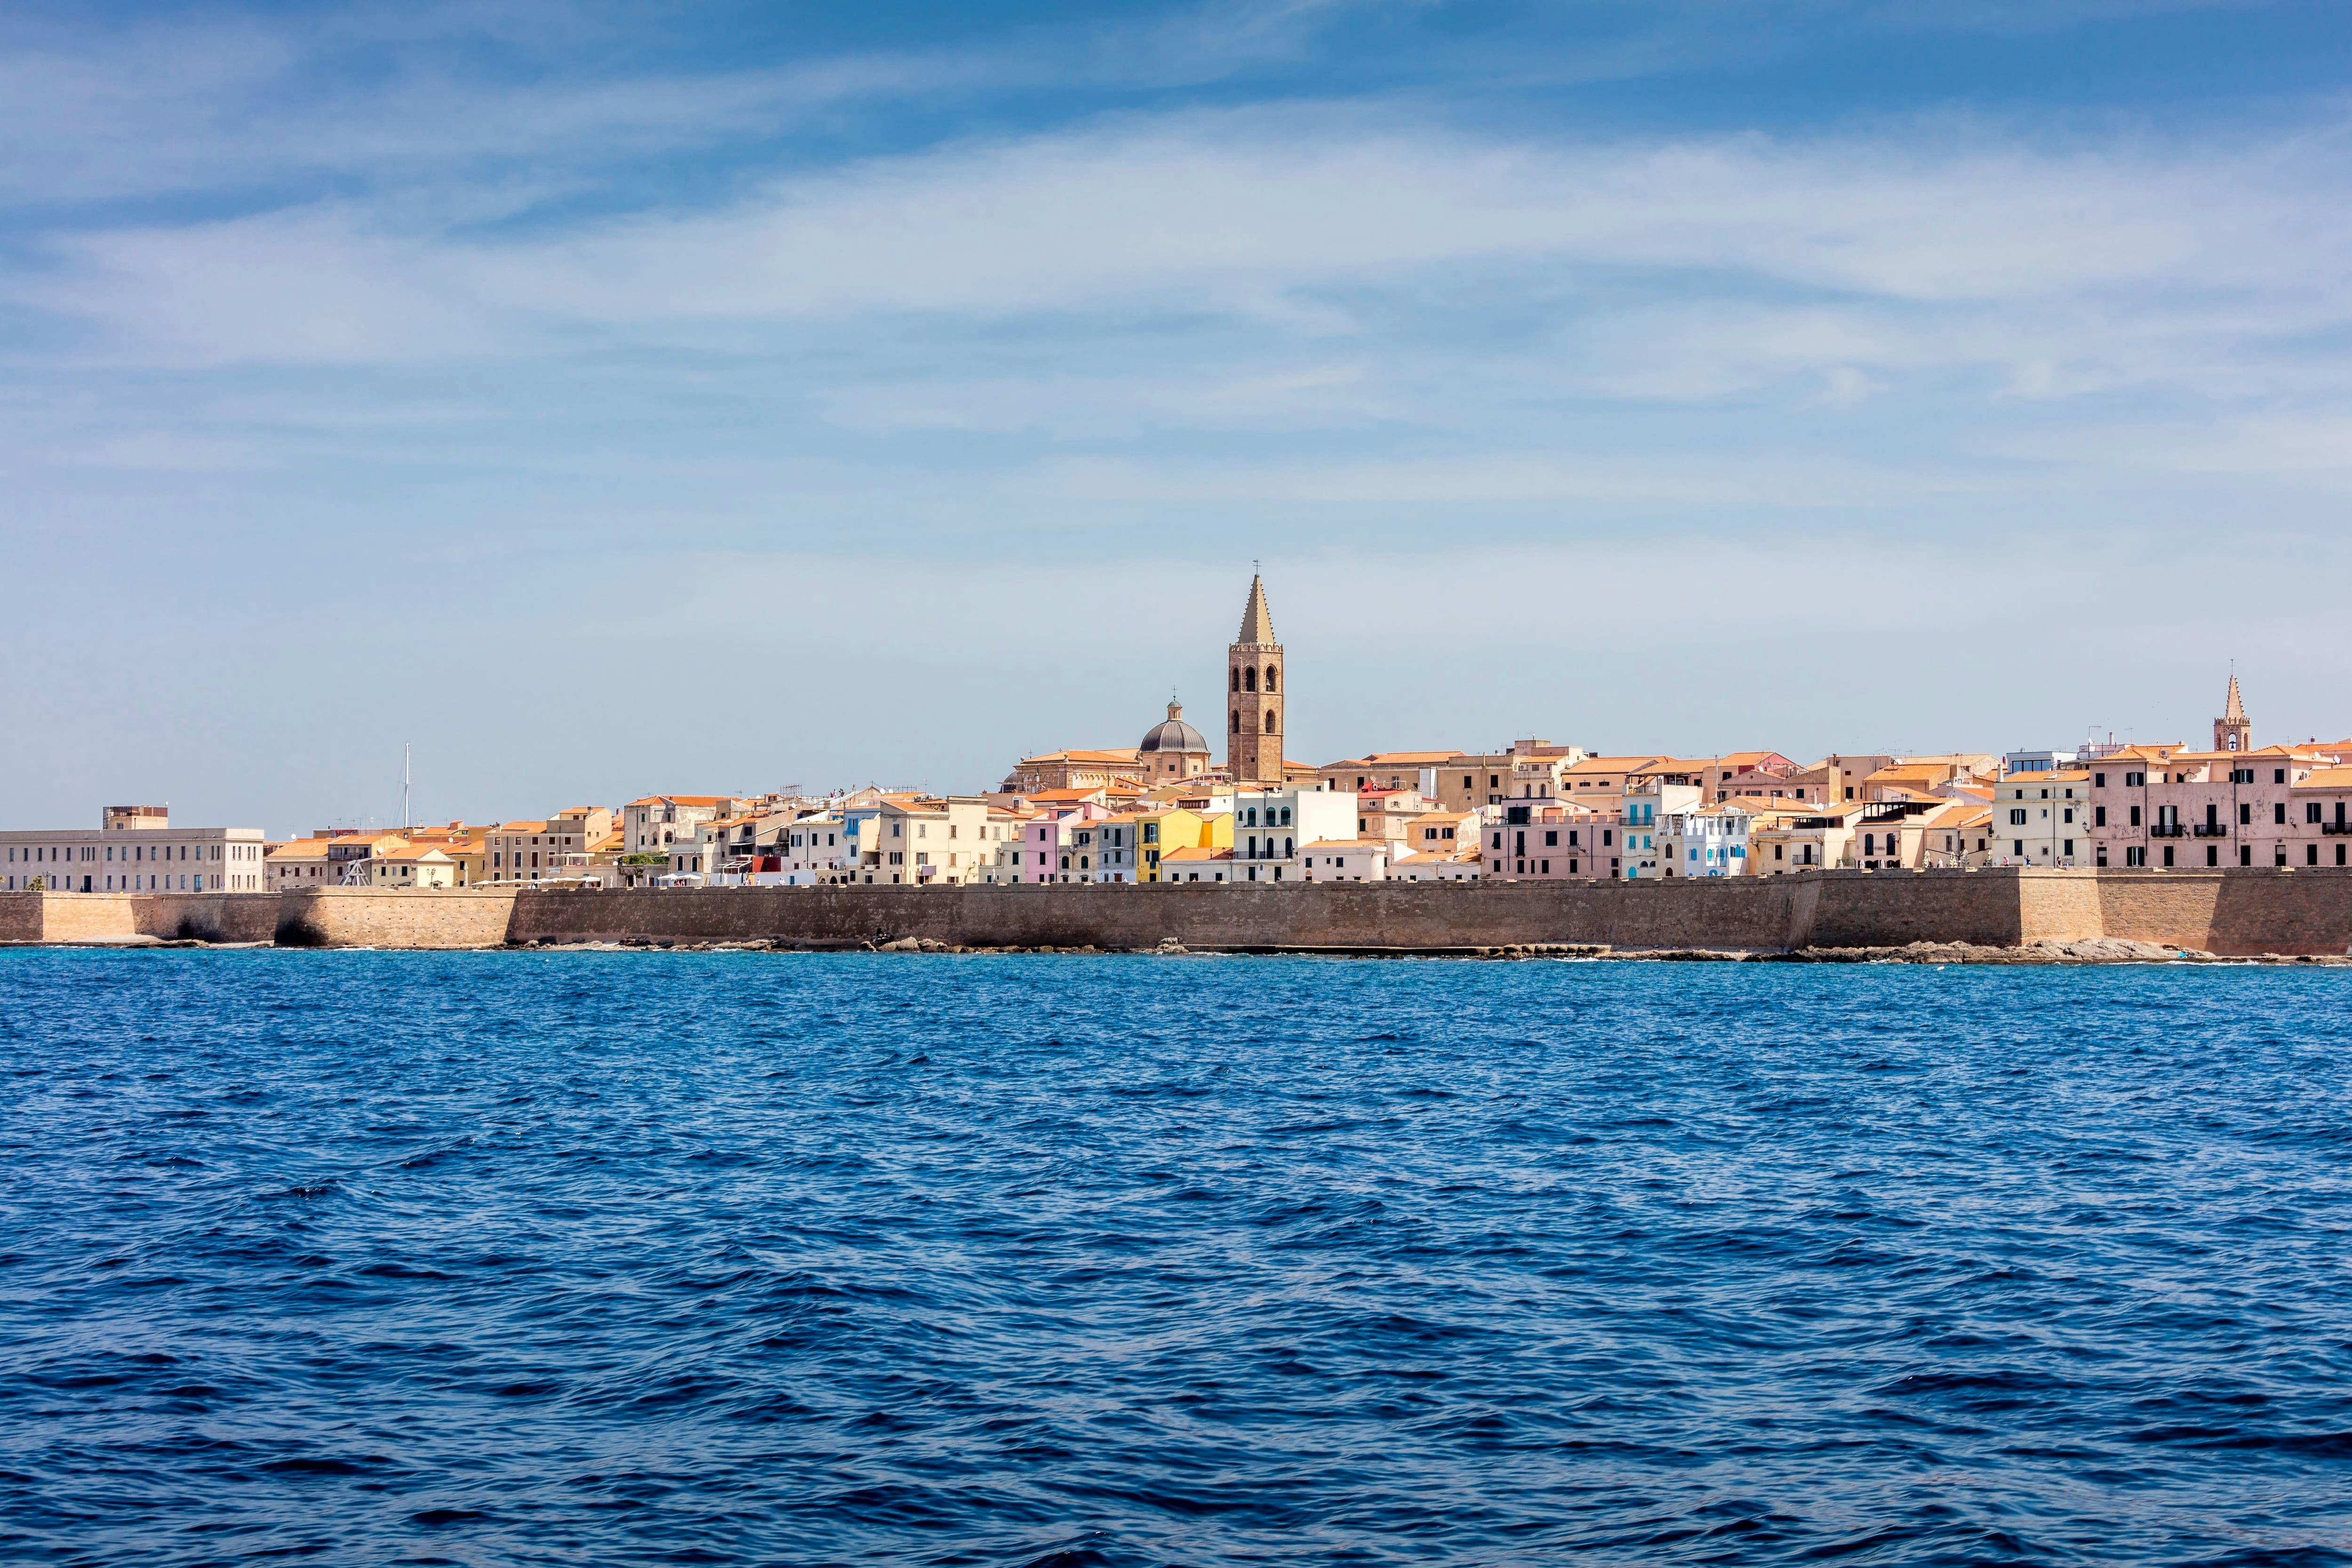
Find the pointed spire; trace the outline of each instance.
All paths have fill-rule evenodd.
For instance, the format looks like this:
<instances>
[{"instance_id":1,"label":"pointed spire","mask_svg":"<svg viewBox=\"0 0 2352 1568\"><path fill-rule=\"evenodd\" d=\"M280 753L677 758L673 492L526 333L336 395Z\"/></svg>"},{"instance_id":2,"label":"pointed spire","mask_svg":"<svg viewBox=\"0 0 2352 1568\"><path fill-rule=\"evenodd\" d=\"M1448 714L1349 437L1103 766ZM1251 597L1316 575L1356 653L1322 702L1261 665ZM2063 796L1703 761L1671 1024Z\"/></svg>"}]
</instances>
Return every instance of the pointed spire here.
<instances>
[{"instance_id":1,"label":"pointed spire","mask_svg":"<svg viewBox=\"0 0 2352 1568\"><path fill-rule=\"evenodd\" d=\"M1255 574L1236 642L1241 645L1273 645L1276 641L1270 613L1260 576Z\"/></svg>"},{"instance_id":2,"label":"pointed spire","mask_svg":"<svg viewBox=\"0 0 2352 1568\"><path fill-rule=\"evenodd\" d=\"M2223 719L2225 722L2242 723L2247 721L2238 683L2233 669L2229 678L2227 700Z\"/></svg>"}]
</instances>

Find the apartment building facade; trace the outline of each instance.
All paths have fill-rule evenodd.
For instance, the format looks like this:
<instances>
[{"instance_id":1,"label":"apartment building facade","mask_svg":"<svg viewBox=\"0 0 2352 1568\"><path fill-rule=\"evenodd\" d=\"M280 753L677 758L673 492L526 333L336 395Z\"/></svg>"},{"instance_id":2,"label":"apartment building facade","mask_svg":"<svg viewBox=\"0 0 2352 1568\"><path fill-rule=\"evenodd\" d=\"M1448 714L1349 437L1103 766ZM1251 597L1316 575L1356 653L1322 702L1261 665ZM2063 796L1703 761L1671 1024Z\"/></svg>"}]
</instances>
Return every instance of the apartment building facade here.
<instances>
[{"instance_id":1,"label":"apartment building facade","mask_svg":"<svg viewBox=\"0 0 2352 1568\"><path fill-rule=\"evenodd\" d=\"M105 807L99 829L0 830L0 889L90 892L131 891L267 891L265 837L261 829L172 827L167 808L160 806Z\"/></svg>"}]
</instances>

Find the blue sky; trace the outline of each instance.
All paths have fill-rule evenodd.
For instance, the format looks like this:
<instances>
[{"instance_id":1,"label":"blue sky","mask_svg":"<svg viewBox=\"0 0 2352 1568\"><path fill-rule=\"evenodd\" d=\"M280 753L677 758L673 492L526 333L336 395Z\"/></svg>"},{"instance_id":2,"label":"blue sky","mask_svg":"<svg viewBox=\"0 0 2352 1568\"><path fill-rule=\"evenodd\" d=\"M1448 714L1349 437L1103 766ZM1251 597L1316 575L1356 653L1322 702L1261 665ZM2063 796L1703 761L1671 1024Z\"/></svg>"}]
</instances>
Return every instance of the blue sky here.
<instances>
[{"instance_id":1,"label":"blue sky","mask_svg":"<svg viewBox=\"0 0 2352 1568\"><path fill-rule=\"evenodd\" d=\"M2263 740L2352 733L2352 651L2340 633L2352 564L2352 24L2340 6L2110 0L1580 4L562 5L518 2L368 6L14 5L0 26L0 531L11 566L0 812L10 826L82 822L117 800L273 831L397 815L400 742L416 744L420 816L509 816L648 793L884 782L985 788L1022 750L1133 742L1175 688L1214 729L1223 649L1261 560L1295 679L1291 754L1499 744L1528 732L1609 750L1937 750L2203 736L2234 656Z\"/></svg>"}]
</instances>

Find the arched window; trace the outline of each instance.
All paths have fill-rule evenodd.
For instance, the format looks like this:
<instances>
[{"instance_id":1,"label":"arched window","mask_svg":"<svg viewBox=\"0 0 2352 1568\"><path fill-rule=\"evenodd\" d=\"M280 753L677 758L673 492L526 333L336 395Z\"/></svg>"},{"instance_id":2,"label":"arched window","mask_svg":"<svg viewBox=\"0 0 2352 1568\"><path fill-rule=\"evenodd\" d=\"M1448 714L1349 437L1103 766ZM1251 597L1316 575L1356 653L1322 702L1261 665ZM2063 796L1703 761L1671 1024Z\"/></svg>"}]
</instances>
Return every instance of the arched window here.
<instances>
[{"instance_id":1,"label":"arched window","mask_svg":"<svg viewBox=\"0 0 2352 1568\"><path fill-rule=\"evenodd\" d=\"M1235 668L1231 673L1231 681L1232 690L1238 692L1241 689L1240 682L1241 679L1239 669Z\"/></svg>"},{"instance_id":2,"label":"arched window","mask_svg":"<svg viewBox=\"0 0 2352 1568\"><path fill-rule=\"evenodd\" d=\"M1249 667L1244 672L1244 689L1254 692L1257 689L1257 673L1255 667Z\"/></svg>"},{"instance_id":3,"label":"arched window","mask_svg":"<svg viewBox=\"0 0 2352 1568\"><path fill-rule=\"evenodd\" d=\"M1295 840L1286 837L1284 840L1284 858L1291 858L1295 853Z\"/></svg>"},{"instance_id":4,"label":"arched window","mask_svg":"<svg viewBox=\"0 0 2352 1568\"><path fill-rule=\"evenodd\" d=\"M1265 732L1270 734L1276 732L1276 716L1275 710L1269 710L1266 713L1265 719Z\"/></svg>"},{"instance_id":5,"label":"arched window","mask_svg":"<svg viewBox=\"0 0 2352 1568\"><path fill-rule=\"evenodd\" d=\"M1264 677L1264 689L1269 693L1277 690L1277 667L1269 665L1265 668Z\"/></svg>"},{"instance_id":6,"label":"arched window","mask_svg":"<svg viewBox=\"0 0 2352 1568\"><path fill-rule=\"evenodd\" d=\"M1231 714L1231 731L1237 734L1240 730L1240 722L1238 710L1236 710Z\"/></svg>"}]
</instances>

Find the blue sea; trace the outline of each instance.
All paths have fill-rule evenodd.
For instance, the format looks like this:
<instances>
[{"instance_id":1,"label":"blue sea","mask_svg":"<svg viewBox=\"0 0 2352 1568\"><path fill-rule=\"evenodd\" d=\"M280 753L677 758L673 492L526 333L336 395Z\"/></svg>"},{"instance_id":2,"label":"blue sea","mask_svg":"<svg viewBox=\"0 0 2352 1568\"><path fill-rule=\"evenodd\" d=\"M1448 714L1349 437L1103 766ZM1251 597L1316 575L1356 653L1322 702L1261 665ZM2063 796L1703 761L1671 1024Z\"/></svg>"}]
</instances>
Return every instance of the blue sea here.
<instances>
[{"instance_id":1,"label":"blue sea","mask_svg":"<svg viewBox=\"0 0 2352 1568\"><path fill-rule=\"evenodd\" d=\"M2335 1563L2352 1552L2352 972L2240 967L1997 968L1111 956L14 950L0 953L0 1563L646 1564Z\"/></svg>"}]
</instances>

